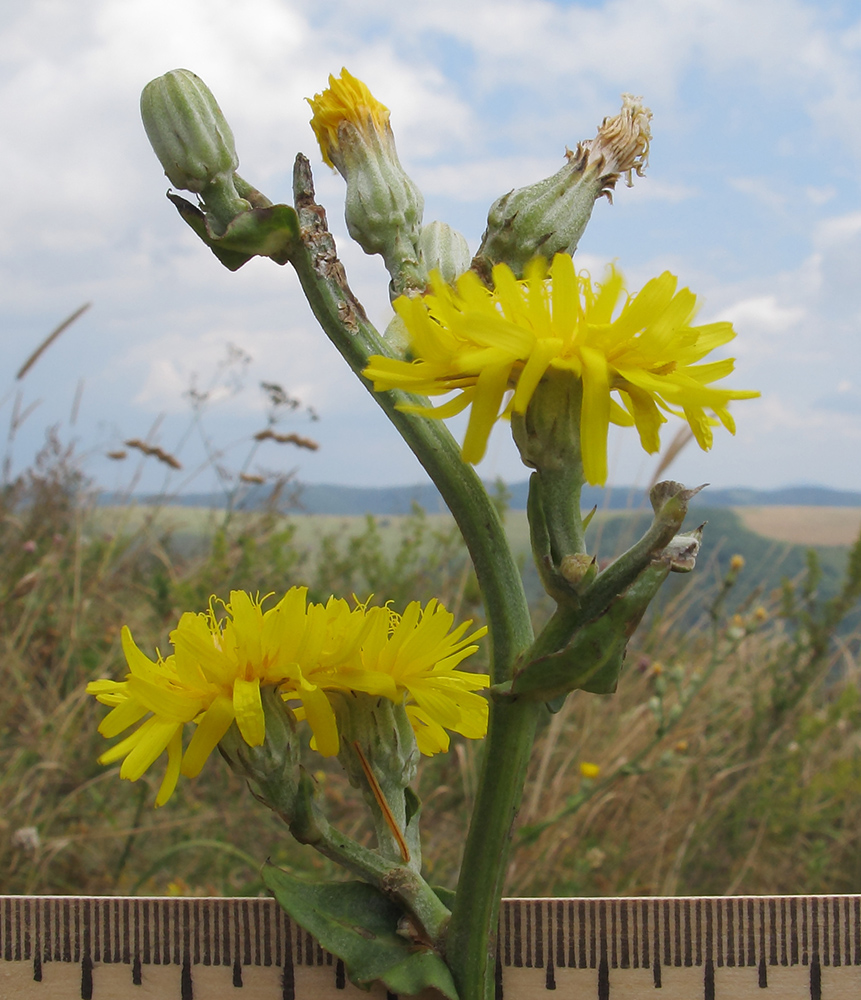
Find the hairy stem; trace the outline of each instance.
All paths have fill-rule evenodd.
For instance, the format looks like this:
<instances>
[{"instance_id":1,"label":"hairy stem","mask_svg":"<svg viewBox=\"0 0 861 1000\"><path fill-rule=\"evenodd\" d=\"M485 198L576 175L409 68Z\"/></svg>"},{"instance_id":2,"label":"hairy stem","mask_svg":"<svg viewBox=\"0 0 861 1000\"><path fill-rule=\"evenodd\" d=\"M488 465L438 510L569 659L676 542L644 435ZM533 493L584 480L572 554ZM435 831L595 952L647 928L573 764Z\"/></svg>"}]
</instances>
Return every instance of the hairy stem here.
<instances>
[{"instance_id":1,"label":"hairy stem","mask_svg":"<svg viewBox=\"0 0 861 1000\"><path fill-rule=\"evenodd\" d=\"M376 394L361 374L373 354L389 355L390 351L351 292L326 223L324 210L315 202L310 170L306 158L297 156L294 178L294 190L305 252L296 252L291 260L309 304L322 328L405 440L439 490L460 529L473 562L484 601L493 652L494 682L508 679L514 658L532 641L532 629L521 578L507 542L502 522L477 474L461 459L459 447L441 421L424 418L397 410L397 403L426 404L425 398L395 390Z\"/></svg>"}]
</instances>

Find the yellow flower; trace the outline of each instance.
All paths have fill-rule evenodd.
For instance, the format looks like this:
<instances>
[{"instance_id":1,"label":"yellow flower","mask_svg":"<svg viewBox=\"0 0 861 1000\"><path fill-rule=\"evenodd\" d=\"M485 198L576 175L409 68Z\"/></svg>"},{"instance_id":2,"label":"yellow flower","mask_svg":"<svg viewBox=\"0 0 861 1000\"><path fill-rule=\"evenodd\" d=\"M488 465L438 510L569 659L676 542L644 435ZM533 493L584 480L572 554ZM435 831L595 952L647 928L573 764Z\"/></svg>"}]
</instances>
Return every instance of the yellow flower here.
<instances>
[{"instance_id":1,"label":"yellow flower","mask_svg":"<svg viewBox=\"0 0 861 1000\"><path fill-rule=\"evenodd\" d=\"M123 759L120 776L135 781L167 750L168 766L155 805L166 803L175 788L180 773L195 777L234 721L248 746L261 746L266 732L260 693L261 684L277 686L291 684L300 688L299 699L314 702L315 686L303 683L294 657L306 631L306 588L294 588L264 614L260 603L242 591L231 592L225 620L221 623L212 607L204 614L185 613L171 635L175 653L154 663L137 648L127 627L123 629L123 647L130 673L122 683L103 679L89 684L87 691L113 709L98 728L105 737L113 737L148 716L134 732L98 758L104 765ZM195 722L195 731L183 754L182 731L188 722Z\"/></svg>"},{"instance_id":2,"label":"yellow flower","mask_svg":"<svg viewBox=\"0 0 861 1000\"><path fill-rule=\"evenodd\" d=\"M183 757L182 772L188 776L196 776L209 756L234 721L248 746L261 746L266 732L260 692L261 684L277 686L290 682L301 683L295 664L296 653L307 627L306 588L292 588L277 604L264 613L260 601L255 601L245 592L233 591L225 608L227 615L221 622L213 609L201 614L185 613L171 636L178 668L185 676L203 676L216 693L206 712L197 719L197 727Z\"/></svg>"},{"instance_id":3,"label":"yellow flower","mask_svg":"<svg viewBox=\"0 0 861 1000\"><path fill-rule=\"evenodd\" d=\"M427 281L426 270L420 260L419 242L422 228L423 198L419 189L406 173L399 161L388 109L375 99L366 85L343 69L340 80L330 75L328 88L308 101L314 113L311 122L325 162L337 169L346 181L345 220L350 234L368 254L381 254L392 279L392 287L399 292L409 289L424 289Z\"/></svg>"},{"instance_id":4,"label":"yellow flower","mask_svg":"<svg viewBox=\"0 0 861 1000\"><path fill-rule=\"evenodd\" d=\"M490 676L455 669L459 663L478 649L474 642L486 634L487 628L481 628L469 635L465 635L472 621L464 622L452 631L454 616L432 599L423 610L419 602L412 602L401 617L390 611L386 637L381 631L387 626L381 619L376 631L370 635L362 651L363 664L393 679L414 731L419 749L425 756L449 749L449 738L446 729L458 732L468 738L482 738L487 731L488 702L476 692L488 686Z\"/></svg>"},{"instance_id":5,"label":"yellow flower","mask_svg":"<svg viewBox=\"0 0 861 1000\"><path fill-rule=\"evenodd\" d=\"M337 755L341 743L330 695L336 692L363 692L405 704L422 753L434 753L449 746L443 726L476 739L486 732L487 702L475 692L489 684L488 676L458 671L455 667L478 648L472 644L486 629L465 636L469 621L452 630L453 616L432 600L423 611L418 603L411 604L402 618L386 607L350 606L334 597L325 605L307 603L307 588L293 588L268 611L246 592L232 591L222 621L212 606L205 614L184 613L171 637L175 652L166 659L149 660L136 646L127 627L123 629L123 648L130 671L124 681L100 680L89 683L87 691L112 709L98 729L108 739L133 726L137 729L98 759L106 764L122 760L121 777L137 781L166 749L169 763L155 803L161 805L172 795L180 773L194 777L234 721L248 746L261 746L266 734L260 686L276 687L297 716L310 724L316 749L325 756ZM182 738L185 724L195 722L195 730L184 752Z\"/></svg>"},{"instance_id":6,"label":"yellow flower","mask_svg":"<svg viewBox=\"0 0 861 1000\"><path fill-rule=\"evenodd\" d=\"M99 726L99 732L108 739L115 736L149 716L134 732L100 756L99 763L110 764L122 759L121 777L133 781L141 777L166 749L168 753L167 769L156 799L156 805L161 805L169 799L178 780L182 755L182 732L185 725L209 709L218 693L202 676L182 677L174 657L154 662L144 655L135 644L128 628L123 627L122 644L130 672L125 681L98 680L87 685L87 691L112 709Z\"/></svg>"},{"instance_id":7,"label":"yellow flower","mask_svg":"<svg viewBox=\"0 0 861 1000\"><path fill-rule=\"evenodd\" d=\"M524 414L543 379L573 377L582 382L580 440L586 481L603 485L607 475L607 439L609 423L637 427L642 445L649 454L659 451L659 428L668 412L686 419L702 449L711 448L714 416L733 434L735 427L726 405L731 400L757 397L759 393L715 388L709 384L733 372L732 358L699 364L710 351L729 342L736 335L728 321L692 327L697 298L687 289L677 289L677 278L668 272L649 281L637 295L626 295L621 274L612 265L603 284L594 284L586 272L576 273L571 256L557 253L548 271L545 262L537 258L528 266L525 280L518 280L504 263L493 267L493 290L488 290L471 270L459 278L454 289L433 275L430 293L420 298L401 297L393 303L409 333L414 362L373 356L363 374L373 381L376 392L397 388L431 396L457 391L460 395L438 407L400 406L404 410L442 419L472 407L463 446L463 459L474 464L482 459L494 421L511 413Z\"/></svg>"},{"instance_id":8,"label":"yellow flower","mask_svg":"<svg viewBox=\"0 0 861 1000\"><path fill-rule=\"evenodd\" d=\"M580 762L580 772L582 777L589 779L596 779L600 773L600 766L594 763L588 762Z\"/></svg>"},{"instance_id":9,"label":"yellow flower","mask_svg":"<svg viewBox=\"0 0 861 1000\"><path fill-rule=\"evenodd\" d=\"M359 605L351 611L345 601L332 598L326 606L313 644L303 649L304 675L327 691L358 691L404 704L421 752L430 756L450 746L446 728L471 738L482 738L486 733L488 708L486 700L476 692L489 686L489 676L455 669L460 662L479 648L473 643L487 633L484 627L465 637L471 621L464 622L452 631L453 615L432 599L423 610L419 602L412 602L401 617L387 607ZM313 725L316 748L322 751L320 728ZM309 720L307 702L297 714Z\"/></svg>"},{"instance_id":10,"label":"yellow flower","mask_svg":"<svg viewBox=\"0 0 861 1000\"><path fill-rule=\"evenodd\" d=\"M390 111L372 95L367 85L352 75L343 67L339 79L330 74L328 88L313 98L306 98L313 112L311 125L319 144L324 161L331 167L336 167L340 148L339 129L344 121L354 125L360 132L383 134L388 130Z\"/></svg>"}]
</instances>

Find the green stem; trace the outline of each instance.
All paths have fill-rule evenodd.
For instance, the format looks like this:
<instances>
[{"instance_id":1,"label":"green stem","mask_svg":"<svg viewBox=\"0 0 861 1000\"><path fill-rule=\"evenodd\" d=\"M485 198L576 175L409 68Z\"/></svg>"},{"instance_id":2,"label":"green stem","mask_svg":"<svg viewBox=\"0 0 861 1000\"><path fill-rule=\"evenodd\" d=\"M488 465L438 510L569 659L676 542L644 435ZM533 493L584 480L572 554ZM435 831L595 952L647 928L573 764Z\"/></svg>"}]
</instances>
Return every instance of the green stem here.
<instances>
[{"instance_id":1,"label":"green stem","mask_svg":"<svg viewBox=\"0 0 861 1000\"><path fill-rule=\"evenodd\" d=\"M312 311L322 328L405 440L438 489L460 529L473 563L483 597L492 647L494 683L508 679L514 658L532 641L532 628L521 577L508 544L501 520L475 470L463 462L458 445L441 421L420 417L397 410L398 403L427 405L425 398L399 391L377 393L361 374L373 354L389 355L389 350L349 288L321 207L316 204L308 161L302 156L297 158L294 176L294 193L305 246L294 253L291 260Z\"/></svg>"},{"instance_id":2,"label":"green stem","mask_svg":"<svg viewBox=\"0 0 861 1000\"><path fill-rule=\"evenodd\" d=\"M571 561L586 554L585 533L580 506L581 492L584 482L580 437L580 414L582 403L582 385L571 372L549 374L541 382L524 414L512 414L511 423L513 436L525 464L535 469L529 484L528 518L533 552L545 590L559 603L577 603L578 590Z\"/></svg>"},{"instance_id":3,"label":"green stem","mask_svg":"<svg viewBox=\"0 0 861 1000\"><path fill-rule=\"evenodd\" d=\"M558 605L556 609L529 649L525 651L522 657L522 665L524 666L542 657L559 651L569 643L576 628L581 622L581 617L578 609L573 609L565 605Z\"/></svg>"},{"instance_id":4,"label":"green stem","mask_svg":"<svg viewBox=\"0 0 861 1000\"><path fill-rule=\"evenodd\" d=\"M283 816L296 840L314 847L317 851L376 887L386 895L399 901L415 918L430 940L436 942L443 938L451 914L419 873L406 864L397 863L365 847L333 828L314 802L313 781L306 775L302 775L300 790L292 816Z\"/></svg>"},{"instance_id":5,"label":"green stem","mask_svg":"<svg viewBox=\"0 0 861 1000\"><path fill-rule=\"evenodd\" d=\"M454 977L461 1000L491 1000L494 994L497 928L500 902L504 889L513 824L519 808L538 720L546 710L541 703L519 701L507 704L492 701L481 775L462 863L456 898L446 940L446 959Z\"/></svg>"}]
</instances>

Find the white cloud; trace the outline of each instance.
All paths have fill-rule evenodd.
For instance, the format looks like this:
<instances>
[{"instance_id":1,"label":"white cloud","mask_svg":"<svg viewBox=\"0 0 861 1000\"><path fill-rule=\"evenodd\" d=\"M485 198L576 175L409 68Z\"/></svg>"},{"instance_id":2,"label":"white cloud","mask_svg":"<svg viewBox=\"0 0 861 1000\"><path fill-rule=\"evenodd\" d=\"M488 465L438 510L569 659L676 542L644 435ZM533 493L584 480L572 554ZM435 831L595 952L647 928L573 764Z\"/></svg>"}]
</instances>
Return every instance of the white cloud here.
<instances>
[{"instance_id":1,"label":"white cloud","mask_svg":"<svg viewBox=\"0 0 861 1000\"><path fill-rule=\"evenodd\" d=\"M645 179L635 179L632 187L624 190L624 197L634 204L642 202L663 202L669 204L677 204L698 196L700 192L698 188L687 183L676 182L670 183L655 179L648 174Z\"/></svg>"},{"instance_id":2,"label":"white cloud","mask_svg":"<svg viewBox=\"0 0 861 1000\"><path fill-rule=\"evenodd\" d=\"M811 186L805 187L805 194L811 203L817 206L821 206L832 200L836 195L836 189L832 186L821 187Z\"/></svg>"},{"instance_id":3,"label":"white cloud","mask_svg":"<svg viewBox=\"0 0 861 1000\"><path fill-rule=\"evenodd\" d=\"M475 201L486 202L488 206L499 196L514 188L526 186L555 173L562 165L562 158L555 166L535 157L522 156L488 159L482 158L455 165L447 164L420 167L414 171L414 178L426 195L444 196L455 200L467 202Z\"/></svg>"},{"instance_id":4,"label":"white cloud","mask_svg":"<svg viewBox=\"0 0 861 1000\"><path fill-rule=\"evenodd\" d=\"M773 184L770 180L762 178L731 178L729 182L730 186L741 193L751 196L759 204L766 205L775 211L783 211L786 206L786 197L774 189Z\"/></svg>"},{"instance_id":5,"label":"white cloud","mask_svg":"<svg viewBox=\"0 0 861 1000\"><path fill-rule=\"evenodd\" d=\"M760 432L790 431L798 436L799 449L802 454L809 443L838 442L848 439L855 441L861 440L861 419L852 419L846 411L840 410L831 411L817 407L799 406L797 399L789 400L776 393L771 393L763 397L757 411L757 425Z\"/></svg>"},{"instance_id":6,"label":"white cloud","mask_svg":"<svg viewBox=\"0 0 861 1000\"><path fill-rule=\"evenodd\" d=\"M816 246L823 249L833 249L850 242L857 238L861 232L861 210L850 213L832 217L825 220L818 225L814 234L814 241Z\"/></svg>"},{"instance_id":7,"label":"white cloud","mask_svg":"<svg viewBox=\"0 0 861 1000\"><path fill-rule=\"evenodd\" d=\"M807 312L801 306L785 306L780 304L775 295L763 295L742 300L723 309L717 319L731 321L738 331L769 334L783 334L803 321Z\"/></svg>"},{"instance_id":8,"label":"white cloud","mask_svg":"<svg viewBox=\"0 0 861 1000\"><path fill-rule=\"evenodd\" d=\"M803 93L807 107L826 114L829 104L848 95L860 78L855 52L861 28L838 28L821 6L801 0L694 0L616 0L598 5L558 4L545 0L476 0L466 6L458 0L427 0L406 6L395 0L378 0L347 11L345 30L355 29L371 11L377 21L388 21L407 43L428 39L428 31L454 39L473 53L478 63L476 84L485 91L504 84L534 85L537 67L543 81L566 80L579 82L564 95L568 100L591 99L597 86L626 79L651 96L675 102L681 77L693 66L703 65L717 77L752 73L775 94L783 90L787 99ZM844 140L856 141L843 124Z\"/></svg>"},{"instance_id":9,"label":"white cloud","mask_svg":"<svg viewBox=\"0 0 861 1000\"><path fill-rule=\"evenodd\" d=\"M597 210L577 262L600 274L607 259L618 257L634 287L669 266L737 327L733 351L743 359L735 385L758 385L784 408L761 433L786 434L793 407L812 421L810 407L833 392L835 374L861 385L861 290L861 214L847 165L860 152L861 24L853 5L837 0L843 18L809 0L609 0L584 6L540 0L336 1L314 7L291 0L247 0L240 13L229 0L32 0L10 15L0 40L0 127L5 138L0 297L3 348L11 370L52 326L83 301L94 300L93 310L46 354L24 388L43 396L45 420L62 419L78 375L87 374L90 426L127 423L132 432L162 409L179 419L188 378L216 361L230 341L255 355L249 383L271 375L327 413L333 436L380 436L369 399L316 329L290 270L257 260L230 276L183 226L164 197L166 182L144 139L136 108L142 83L169 68L184 65L206 78L234 126L244 174L278 199L289 199L291 163L297 148L310 154L352 286L381 327L390 315L382 266L349 243L342 224L343 182L320 167L303 99L324 87L328 73L347 65L391 108L401 157L430 200L442 201L458 228L477 230L495 196L553 173L565 146L590 135L624 89L644 94L657 113L649 177L619 194L614 211ZM815 458L824 465L832 433L835 475L861 478L839 459L840 421L824 414ZM374 474L381 482L408 469L388 443L374 446ZM761 472L767 439L746 443L740 430L738 459L752 476ZM220 404L230 419L256 420L260 404L251 391ZM740 191L777 208L766 226ZM330 478L337 478L355 445L343 442ZM506 444L494 461L514 470Z\"/></svg>"}]
</instances>

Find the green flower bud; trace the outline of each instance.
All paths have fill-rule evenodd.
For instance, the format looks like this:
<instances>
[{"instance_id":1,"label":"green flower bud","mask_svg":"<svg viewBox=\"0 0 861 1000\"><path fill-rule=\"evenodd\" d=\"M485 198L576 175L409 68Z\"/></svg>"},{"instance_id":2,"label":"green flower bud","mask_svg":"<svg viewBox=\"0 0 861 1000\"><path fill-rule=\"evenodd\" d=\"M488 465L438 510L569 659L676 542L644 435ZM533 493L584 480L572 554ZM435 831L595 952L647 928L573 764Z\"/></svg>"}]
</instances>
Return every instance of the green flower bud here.
<instances>
[{"instance_id":1,"label":"green flower bud","mask_svg":"<svg viewBox=\"0 0 861 1000\"><path fill-rule=\"evenodd\" d=\"M210 90L200 78L188 70L177 69L150 82L141 94L141 111L144 127L151 144L169 179L175 187L200 193L220 174L232 175L239 166L232 132Z\"/></svg>"},{"instance_id":2,"label":"green flower bud","mask_svg":"<svg viewBox=\"0 0 861 1000\"><path fill-rule=\"evenodd\" d=\"M589 220L596 200L604 194L612 202L612 192L620 176L625 173L630 187L632 171L641 176L648 159L651 111L643 106L640 99L625 94L621 114L604 120L595 139L579 143L575 151L566 150L566 164L554 175L528 187L514 190L502 196L490 208L487 228L472 266L481 274L489 277L492 266L498 263L507 263L518 277L522 276L526 264L538 255L550 260L558 253L573 254Z\"/></svg>"},{"instance_id":3,"label":"green flower bud","mask_svg":"<svg viewBox=\"0 0 861 1000\"><path fill-rule=\"evenodd\" d=\"M141 94L141 114L147 136L171 183L177 188L194 192L200 195L206 209L207 219L219 235L235 216L250 209L250 203L240 196L236 189L235 172L239 164L232 132L212 93L201 79L187 69L177 69L149 82Z\"/></svg>"},{"instance_id":4,"label":"green flower bud","mask_svg":"<svg viewBox=\"0 0 861 1000\"><path fill-rule=\"evenodd\" d=\"M436 221L423 227L420 234L418 247L421 262L428 273L437 270L445 281L451 284L470 267L471 256L465 236L445 223Z\"/></svg>"}]
</instances>

